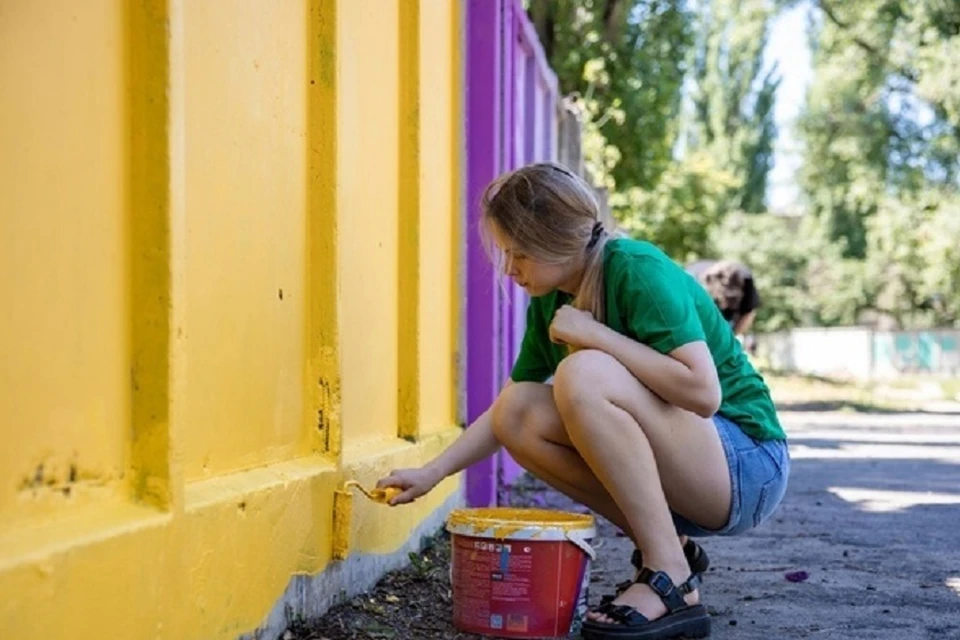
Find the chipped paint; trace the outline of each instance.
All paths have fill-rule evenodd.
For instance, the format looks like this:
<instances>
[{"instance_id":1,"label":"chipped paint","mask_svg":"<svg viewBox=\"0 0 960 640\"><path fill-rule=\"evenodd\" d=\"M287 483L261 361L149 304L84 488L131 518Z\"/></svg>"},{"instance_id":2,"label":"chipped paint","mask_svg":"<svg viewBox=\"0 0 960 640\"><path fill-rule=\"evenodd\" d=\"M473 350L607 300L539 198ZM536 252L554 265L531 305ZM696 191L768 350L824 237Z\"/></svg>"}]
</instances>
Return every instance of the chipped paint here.
<instances>
[{"instance_id":1,"label":"chipped paint","mask_svg":"<svg viewBox=\"0 0 960 640\"><path fill-rule=\"evenodd\" d=\"M44 492L60 494L64 497L70 498L74 491L107 487L123 479L124 473L117 470L105 473L94 470L79 467L75 462L59 464L48 459L37 464L30 473L24 475L19 484L19 492L21 499L39 499Z\"/></svg>"}]
</instances>

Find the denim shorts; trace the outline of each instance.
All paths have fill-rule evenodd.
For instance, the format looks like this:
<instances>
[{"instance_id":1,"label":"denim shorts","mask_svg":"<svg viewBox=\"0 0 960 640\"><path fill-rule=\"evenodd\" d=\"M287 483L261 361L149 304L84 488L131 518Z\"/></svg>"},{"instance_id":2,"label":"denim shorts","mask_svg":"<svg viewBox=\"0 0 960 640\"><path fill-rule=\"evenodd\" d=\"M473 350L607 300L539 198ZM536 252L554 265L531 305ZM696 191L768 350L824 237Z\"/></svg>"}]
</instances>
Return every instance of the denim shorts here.
<instances>
[{"instance_id":1,"label":"denim shorts","mask_svg":"<svg viewBox=\"0 0 960 640\"><path fill-rule=\"evenodd\" d=\"M714 415L713 421L718 431L727 460L730 475L732 498L729 518L726 524L718 530L705 529L674 512L673 519L678 533L694 537L722 535L736 535L759 525L776 511L786 491L790 467L790 459L786 440L759 441L744 432L738 425L720 415Z\"/></svg>"}]
</instances>

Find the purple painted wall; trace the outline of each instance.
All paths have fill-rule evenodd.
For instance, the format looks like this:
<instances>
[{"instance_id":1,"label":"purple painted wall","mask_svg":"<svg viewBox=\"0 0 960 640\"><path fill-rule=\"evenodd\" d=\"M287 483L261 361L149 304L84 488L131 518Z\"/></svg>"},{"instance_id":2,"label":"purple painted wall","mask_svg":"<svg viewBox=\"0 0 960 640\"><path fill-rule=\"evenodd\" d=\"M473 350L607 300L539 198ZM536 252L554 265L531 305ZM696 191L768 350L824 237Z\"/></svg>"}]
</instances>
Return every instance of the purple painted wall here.
<instances>
[{"instance_id":1,"label":"purple painted wall","mask_svg":"<svg viewBox=\"0 0 960 640\"><path fill-rule=\"evenodd\" d=\"M486 185L501 173L531 162L555 159L557 81L547 62L532 25L523 10L520 0L467 0L467 63L466 86L467 148L467 299L466 312L467 334L467 419L471 423L490 406L509 373L518 351L524 328L527 299L522 290L512 285L501 286L482 247L478 227L480 198ZM470 467L467 472L467 501L472 507L496 504L498 484L512 482L522 470L505 452Z\"/></svg>"}]
</instances>

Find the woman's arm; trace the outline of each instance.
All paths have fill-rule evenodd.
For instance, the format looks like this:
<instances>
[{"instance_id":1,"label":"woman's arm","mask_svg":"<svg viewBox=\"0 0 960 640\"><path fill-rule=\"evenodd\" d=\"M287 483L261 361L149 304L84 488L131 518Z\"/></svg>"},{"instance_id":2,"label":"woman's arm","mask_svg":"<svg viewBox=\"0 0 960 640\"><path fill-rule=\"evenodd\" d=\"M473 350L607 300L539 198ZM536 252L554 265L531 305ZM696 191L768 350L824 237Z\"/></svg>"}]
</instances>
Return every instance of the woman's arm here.
<instances>
[{"instance_id":1,"label":"woman's arm","mask_svg":"<svg viewBox=\"0 0 960 640\"><path fill-rule=\"evenodd\" d=\"M387 476L378 481L377 487L397 487L403 490L400 494L391 499L390 504L394 506L411 502L431 490L444 479L497 452L500 446L493 433L492 406L473 422L451 445L435 458L420 468L394 470ZM503 388L513 383L509 379Z\"/></svg>"},{"instance_id":2,"label":"woman's arm","mask_svg":"<svg viewBox=\"0 0 960 640\"><path fill-rule=\"evenodd\" d=\"M739 336L747 334L752 326L757 313L756 309L751 311L740 317L734 325L733 330L734 334Z\"/></svg>"},{"instance_id":3,"label":"woman's arm","mask_svg":"<svg viewBox=\"0 0 960 640\"><path fill-rule=\"evenodd\" d=\"M718 410L722 396L715 365L706 343L701 340L694 340L674 349L667 355L617 332L594 319L591 313L567 305L558 310L550 327L550 337L556 342L603 351L616 358L642 383L667 402L705 417L710 417Z\"/></svg>"},{"instance_id":4,"label":"woman's arm","mask_svg":"<svg viewBox=\"0 0 960 640\"><path fill-rule=\"evenodd\" d=\"M590 347L609 353L619 361L641 382L668 403L695 413L706 418L711 417L719 408L722 395L715 365L706 344L701 341L686 344L665 355L644 344L635 341L596 321Z\"/></svg>"},{"instance_id":5,"label":"woman's arm","mask_svg":"<svg viewBox=\"0 0 960 640\"><path fill-rule=\"evenodd\" d=\"M475 420L453 443L434 459L426 464L425 468L440 480L463 470L471 465L492 455L498 451L500 446L493 433L492 422L492 406Z\"/></svg>"}]
</instances>

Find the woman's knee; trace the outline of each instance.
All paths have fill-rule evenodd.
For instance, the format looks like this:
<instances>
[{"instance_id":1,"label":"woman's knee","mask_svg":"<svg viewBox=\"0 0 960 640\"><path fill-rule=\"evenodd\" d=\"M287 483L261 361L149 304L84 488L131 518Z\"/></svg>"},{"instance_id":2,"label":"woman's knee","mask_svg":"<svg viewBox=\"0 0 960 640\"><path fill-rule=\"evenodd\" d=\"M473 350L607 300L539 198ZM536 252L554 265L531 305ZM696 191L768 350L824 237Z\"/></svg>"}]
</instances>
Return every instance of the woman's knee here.
<instances>
[{"instance_id":1,"label":"woman's knee","mask_svg":"<svg viewBox=\"0 0 960 640\"><path fill-rule=\"evenodd\" d=\"M555 401L561 411L586 404L593 400L603 398L608 394L611 384L611 380L623 367L616 359L604 352L590 349L574 352L565 358L559 365L554 376L553 391Z\"/></svg>"},{"instance_id":2,"label":"woman's knee","mask_svg":"<svg viewBox=\"0 0 960 640\"><path fill-rule=\"evenodd\" d=\"M662 411L664 403L657 395L644 385L621 363L611 355L597 350L584 350L573 353L560 363L554 379L554 399L559 412L566 422L575 422L576 413L594 410L597 402L612 403L628 412L641 424L656 417Z\"/></svg>"},{"instance_id":3,"label":"woman's knee","mask_svg":"<svg viewBox=\"0 0 960 640\"><path fill-rule=\"evenodd\" d=\"M494 434L500 444L509 449L518 446L531 437L541 437L550 426L549 423L555 413L552 407L544 405L544 399L550 401L549 391L543 389L543 385L531 383L515 383L502 390L493 406L492 415L492 425Z\"/></svg>"}]
</instances>

